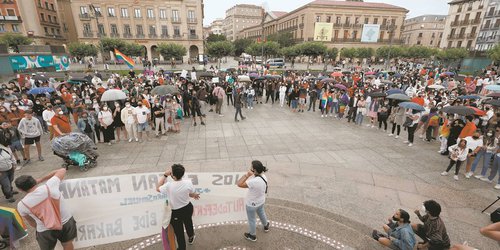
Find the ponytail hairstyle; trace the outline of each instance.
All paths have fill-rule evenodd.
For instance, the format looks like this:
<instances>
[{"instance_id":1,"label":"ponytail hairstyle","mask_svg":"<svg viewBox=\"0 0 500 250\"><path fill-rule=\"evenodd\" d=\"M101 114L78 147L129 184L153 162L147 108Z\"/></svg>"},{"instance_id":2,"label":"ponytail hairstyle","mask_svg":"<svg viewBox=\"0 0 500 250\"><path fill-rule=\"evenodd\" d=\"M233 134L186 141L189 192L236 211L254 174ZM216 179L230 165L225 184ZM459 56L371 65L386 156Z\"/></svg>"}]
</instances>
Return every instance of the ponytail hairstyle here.
<instances>
[{"instance_id":1,"label":"ponytail hairstyle","mask_svg":"<svg viewBox=\"0 0 500 250\"><path fill-rule=\"evenodd\" d=\"M267 172L267 168L263 165L261 161L255 160L251 162L252 166L253 170L254 168L254 173L257 174L262 174L263 172Z\"/></svg>"}]
</instances>

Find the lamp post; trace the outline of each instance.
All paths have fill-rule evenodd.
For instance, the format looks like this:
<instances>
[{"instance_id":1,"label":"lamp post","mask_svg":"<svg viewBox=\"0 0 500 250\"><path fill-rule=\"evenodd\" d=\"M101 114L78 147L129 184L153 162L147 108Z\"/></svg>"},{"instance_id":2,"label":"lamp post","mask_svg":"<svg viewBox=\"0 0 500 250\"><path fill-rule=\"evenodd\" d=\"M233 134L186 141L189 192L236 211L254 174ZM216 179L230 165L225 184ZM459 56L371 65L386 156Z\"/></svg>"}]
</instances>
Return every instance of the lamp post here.
<instances>
[{"instance_id":1,"label":"lamp post","mask_svg":"<svg viewBox=\"0 0 500 250\"><path fill-rule=\"evenodd\" d=\"M386 66L386 70L390 71L390 58L392 47L393 33L396 27L394 24L389 26L389 48L387 56Z\"/></svg>"},{"instance_id":2,"label":"lamp post","mask_svg":"<svg viewBox=\"0 0 500 250\"><path fill-rule=\"evenodd\" d=\"M93 15L92 14L91 18L95 18L97 27L97 35L99 39L99 43L100 47L102 60L103 64L103 67L105 67L104 49L102 45L102 36L100 33L99 26L100 24L98 18L101 13L99 10L98 12L96 8L93 4L89 4L89 8L91 11Z\"/></svg>"}]
</instances>

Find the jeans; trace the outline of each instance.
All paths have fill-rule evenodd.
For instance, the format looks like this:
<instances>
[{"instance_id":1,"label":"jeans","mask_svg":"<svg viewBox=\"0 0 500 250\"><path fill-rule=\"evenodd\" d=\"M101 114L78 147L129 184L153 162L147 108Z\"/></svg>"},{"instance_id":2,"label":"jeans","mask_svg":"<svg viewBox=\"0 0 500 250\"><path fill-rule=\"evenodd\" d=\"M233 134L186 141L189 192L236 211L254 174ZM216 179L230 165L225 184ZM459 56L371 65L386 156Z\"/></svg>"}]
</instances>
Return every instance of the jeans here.
<instances>
[{"instance_id":1,"label":"jeans","mask_svg":"<svg viewBox=\"0 0 500 250\"><path fill-rule=\"evenodd\" d=\"M254 96L252 95L247 95L247 105L249 108L253 108L253 102Z\"/></svg>"},{"instance_id":2,"label":"jeans","mask_svg":"<svg viewBox=\"0 0 500 250\"><path fill-rule=\"evenodd\" d=\"M292 100L291 103L292 109L297 109L298 104L298 100Z\"/></svg>"},{"instance_id":3,"label":"jeans","mask_svg":"<svg viewBox=\"0 0 500 250\"><path fill-rule=\"evenodd\" d=\"M46 132L48 131L48 128L46 122L44 121L42 116L36 116L36 117L40 122L42 126L43 131Z\"/></svg>"},{"instance_id":4,"label":"jeans","mask_svg":"<svg viewBox=\"0 0 500 250\"><path fill-rule=\"evenodd\" d=\"M331 113L338 114L339 112L339 103L337 102L333 102L332 110Z\"/></svg>"},{"instance_id":5,"label":"jeans","mask_svg":"<svg viewBox=\"0 0 500 250\"><path fill-rule=\"evenodd\" d=\"M500 162L500 156L496 155L495 155L493 163L491 167L490 174L488 177L488 179L492 181L495 177L498 171L499 177L497 184L500 184L500 170L499 166Z\"/></svg>"},{"instance_id":6,"label":"jeans","mask_svg":"<svg viewBox=\"0 0 500 250\"><path fill-rule=\"evenodd\" d=\"M10 170L6 171L0 172L0 183L2 191L6 199L9 199L13 197L13 190L12 183L14 179L14 168L13 166Z\"/></svg>"},{"instance_id":7,"label":"jeans","mask_svg":"<svg viewBox=\"0 0 500 250\"><path fill-rule=\"evenodd\" d=\"M317 99L315 98L310 98L309 106L308 111L310 111L312 107L313 111L315 111L315 108Z\"/></svg>"},{"instance_id":8,"label":"jeans","mask_svg":"<svg viewBox=\"0 0 500 250\"><path fill-rule=\"evenodd\" d=\"M477 153L477 154L475 158L473 164L472 162L471 172L474 172L476 169L477 165L478 165L481 158L483 158L483 165L480 176L485 176L489 166L491 158L493 155L493 153L491 152L486 152L486 150L482 149Z\"/></svg>"},{"instance_id":9,"label":"jeans","mask_svg":"<svg viewBox=\"0 0 500 250\"><path fill-rule=\"evenodd\" d=\"M261 205L257 207L255 207L246 205L247 217L248 217L249 233L254 236L256 235L256 212L259 217L261 221L262 225L267 225L268 221L265 212L264 208L264 204Z\"/></svg>"},{"instance_id":10,"label":"jeans","mask_svg":"<svg viewBox=\"0 0 500 250\"><path fill-rule=\"evenodd\" d=\"M388 128L387 121L388 117L386 116L379 116L378 119L379 125L379 129L383 128L382 127L382 124L384 124L384 131L387 131L387 126Z\"/></svg>"},{"instance_id":11,"label":"jeans","mask_svg":"<svg viewBox=\"0 0 500 250\"><path fill-rule=\"evenodd\" d=\"M189 204L179 209L173 210L172 211L170 224L172 225L177 240L178 246L178 250L186 250L186 244L184 234L184 227L186 230L188 237L194 236L194 229L192 220L193 210L193 206L191 202Z\"/></svg>"},{"instance_id":12,"label":"jeans","mask_svg":"<svg viewBox=\"0 0 500 250\"><path fill-rule=\"evenodd\" d=\"M238 120L237 117L239 113L241 119L245 119L244 118L242 114L242 110L241 107L236 107L235 120Z\"/></svg>"},{"instance_id":13,"label":"jeans","mask_svg":"<svg viewBox=\"0 0 500 250\"><path fill-rule=\"evenodd\" d=\"M364 116L362 113L363 112L358 112L356 116L355 123L355 124L360 125L362 124Z\"/></svg>"}]
</instances>

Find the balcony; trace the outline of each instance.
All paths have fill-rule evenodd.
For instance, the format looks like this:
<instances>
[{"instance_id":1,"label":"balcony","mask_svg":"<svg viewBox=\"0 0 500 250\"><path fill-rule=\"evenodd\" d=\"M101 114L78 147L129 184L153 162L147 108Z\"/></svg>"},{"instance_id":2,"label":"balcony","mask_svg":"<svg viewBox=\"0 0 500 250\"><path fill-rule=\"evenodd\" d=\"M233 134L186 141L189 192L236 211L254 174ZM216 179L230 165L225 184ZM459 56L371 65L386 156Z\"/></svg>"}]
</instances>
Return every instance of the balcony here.
<instances>
[{"instance_id":1,"label":"balcony","mask_svg":"<svg viewBox=\"0 0 500 250\"><path fill-rule=\"evenodd\" d=\"M469 33L467 36L467 38L476 38L477 34L478 33Z\"/></svg>"},{"instance_id":2,"label":"balcony","mask_svg":"<svg viewBox=\"0 0 500 250\"><path fill-rule=\"evenodd\" d=\"M451 26L454 27L455 26L459 26L460 25L460 21L456 20L456 21L451 22Z\"/></svg>"},{"instance_id":3,"label":"balcony","mask_svg":"<svg viewBox=\"0 0 500 250\"><path fill-rule=\"evenodd\" d=\"M56 22L51 22L47 20L40 20L40 24L41 23L45 25L57 27L60 27L60 24Z\"/></svg>"},{"instance_id":4,"label":"balcony","mask_svg":"<svg viewBox=\"0 0 500 250\"><path fill-rule=\"evenodd\" d=\"M154 33L150 34L152 33L148 34L148 37L151 38L157 38L158 37L156 33Z\"/></svg>"},{"instance_id":5,"label":"balcony","mask_svg":"<svg viewBox=\"0 0 500 250\"><path fill-rule=\"evenodd\" d=\"M353 24L353 28L362 28L363 26L363 24Z\"/></svg>"},{"instance_id":6,"label":"balcony","mask_svg":"<svg viewBox=\"0 0 500 250\"><path fill-rule=\"evenodd\" d=\"M299 23L299 28L302 29L304 28L304 24L302 22L300 25Z\"/></svg>"},{"instance_id":7,"label":"balcony","mask_svg":"<svg viewBox=\"0 0 500 250\"><path fill-rule=\"evenodd\" d=\"M346 23L341 26L344 28L351 28L352 26L352 24L348 23Z\"/></svg>"},{"instance_id":8,"label":"balcony","mask_svg":"<svg viewBox=\"0 0 500 250\"><path fill-rule=\"evenodd\" d=\"M143 34L136 34L136 38L145 38L145 35Z\"/></svg>"},{"instance_id":9,"label":"balcony","mask_svg":"<svg viewBox=\"0 0 500 250\"><path fill-rule=\"evenodd\" d=\"M482 19L473 19L472 21L471 19L471 24L474 24L472 25L476 24L480 24L481 20Z\"/></svg>"},{"instance_id":10,"label":"balcony","mask_svg":"<svg viewBox=\"0 0 500 250\"><path fill-rule=\"evenodd\" d=\"M117 16L113 14L108 13L107 17L110 18L116 18Z\"/></svg>"},{"instance_id":11,"label":"balcony","mask_svg":"<svg viewBox=\"0 0 500 250\"><path fill-rule=\"evenodd\" d=\"M120 36L120 34L118 33L110 33L110 37L115 38L119 38Z\"/></svg>"},{"instance_id":12,"label":"balcony","mask_svg":"<svg viewBox=\"0 0 500 250\"><path fill-rule=\"evenodd\" d=\"M94 33L91 31L84 31L83 33L83 37L85 37L89 38L94 37Z\"/></svg>"},{"instance_id":13,"label":"balcony","mask_svg":"<svg viewBox=\"0 0 500 250\"><path fill-rule=\"evenodd\" d=\"M460 23L461 26L465 26L469 25L472 21L473 20L462 20Z\"/></svg>"},{"instance_id":14,"label":"balcony","mask_svg":"<svg viewBox=\"0 0 500 250\"><path fill-rule=\"evenodd\" d=\"M0 16L0 20L3 20L9 22L21 22L22 20L20 16Z\"/></svg>"},{"instance_id":15,"label":"balcony","mask_svg":"<svg viewBox=\"0 0 500 250\"><path fill-rule=\"evenodd\" d=\"M181 23L181 19L180 18L176 18L172 17L171 20L172 23Z\"/></svg>"},{"instance_id":16,"label":"balcony","mask_svg":"<svg viewBox=\"0 0 500 250\"><path fill-rule=\"evenodd\" d=\"M187 21L188 24L196 24L197 22L197 18L188 18Z\"/></svg>"},{"instance_id":17,"label":"balcony","mask_svg":"<svg viewBox=\"0 0 500 250\"><path fill-rule=\"evenodd\" d=\"M343 24L339 23L335 23L333 24L334 28L342 28L343 26Z\"/></svg>"},{"instance_id":18,"label":"balcony","mask_svg":"<svg viewBox=\"0 0 500 250\"><path fill-rule=\"evenodd\" d=\"M498 42L496 41L500 40L500 35L496 35L496 36L478 37L477 40L479 42Z\"/></svg>"},{"instance_id":19,"label":"balcony","mask_svg":"<svg viewBox=\"0 0 500 250\"><path fill-rule=\"evenodd\" d=\"M90 14L88 13L80 13L79 16L80 19L83 20L90 20L91 18Z\"/></svg>"},{"instance_id":20,"label":"balcony","mask_svg":"<svg viewBox=\"0 0 500 250\"><path fill-rule=\"evenodd\" d=\"M131 38L134 36L130 33L124 33L123 36L123 38Z\"/></svg>"},{"instance_id":21,"label":"balcony","mask_svg":"<svg viewBox=\"0 0 500 250\"><path fill-rule=\"evenodd\" d=\"M171 37L167 34L161 34L161 36L160 37L165 39Z\"/></svg>"},{"instance_id":22,"label":"balcony","mask_svg":"<svg viewBox=\"0 0 500 250\"><path fill-rule=\"evenodd\" d=\"M394 30L398 27L395 25L394 25L382 24L380 27L381 30Z\"/></svg>"},{"instance_id":23,"label":"balcony","mask_svg":"<svg viewBox=\"0 0 500 250\"><path fill-rule=\"evenodd\" d=\"M189 39L194 40L194 39L198 39L198 35L194 34L189 34Z\"/></svg>"},{"instance_id":24,"label":"balcony","mask_svg":"<svg viewBox=\"0 0 500 250\"><path fill-rule=\"evenodd\" d=\"M175 34L174 33L173 38L181 38L181 35L179 34Z\"/></svg>"},{"instance_id":25,"label":"balcony","mask_svg":"<svg viewBox=\"0 0 500 250\"><path fill-rule=\"evenodd\" d=\"M101 38L102 37L106 37L107 35L107 34L103 32L104 33L99 32L98 34L97 32L97 36Z\"/></svg>"}]
</instances>

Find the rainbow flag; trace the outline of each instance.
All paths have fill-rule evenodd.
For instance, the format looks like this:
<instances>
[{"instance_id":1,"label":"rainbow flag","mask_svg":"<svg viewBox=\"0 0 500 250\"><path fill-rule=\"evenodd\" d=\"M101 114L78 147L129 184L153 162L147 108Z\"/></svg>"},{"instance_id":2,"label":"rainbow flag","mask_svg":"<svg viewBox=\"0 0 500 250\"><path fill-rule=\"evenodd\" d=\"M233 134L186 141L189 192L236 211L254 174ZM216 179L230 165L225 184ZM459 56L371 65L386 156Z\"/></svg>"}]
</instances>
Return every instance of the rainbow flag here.
<instances>
[{"instance_id":1,"label":"rainbow flag","mask_svg":"<svg viewBox=\"0 0 500 250\"><path fill-rule=\"evenodd\" d=\"M133 68L135 64L132 58L128 57L124 54L119 51L115 48L114 52L117 60L122 60L130 69L134 69Z\"/></svg>"}]
</instances>

